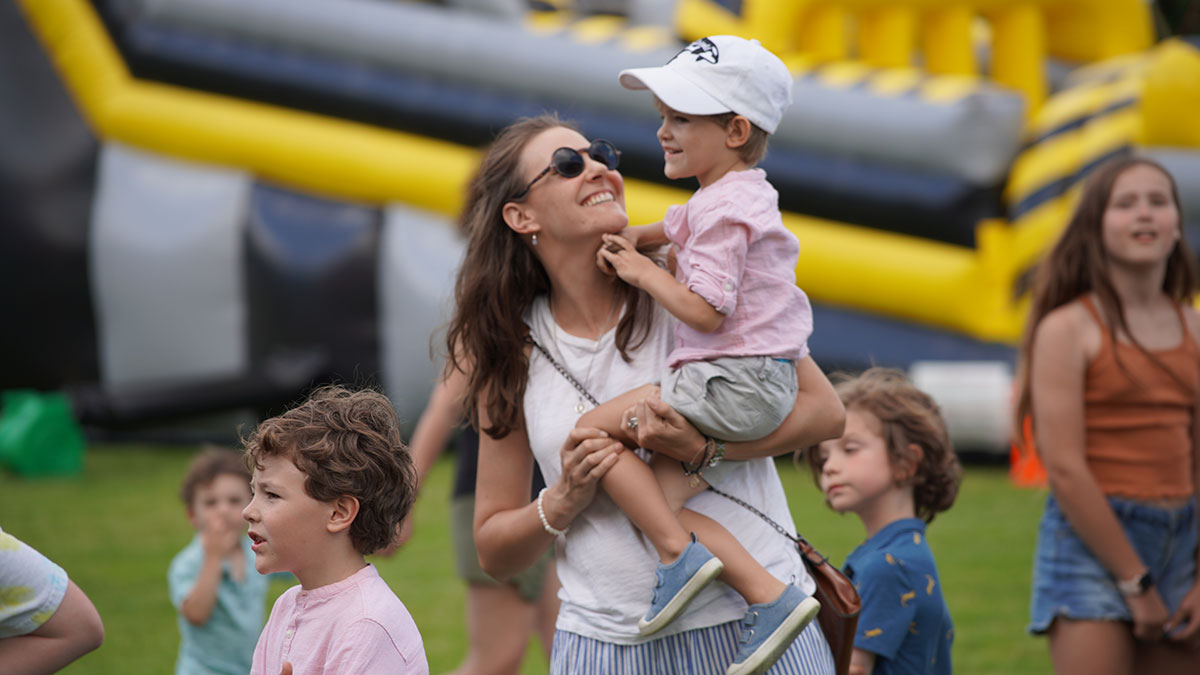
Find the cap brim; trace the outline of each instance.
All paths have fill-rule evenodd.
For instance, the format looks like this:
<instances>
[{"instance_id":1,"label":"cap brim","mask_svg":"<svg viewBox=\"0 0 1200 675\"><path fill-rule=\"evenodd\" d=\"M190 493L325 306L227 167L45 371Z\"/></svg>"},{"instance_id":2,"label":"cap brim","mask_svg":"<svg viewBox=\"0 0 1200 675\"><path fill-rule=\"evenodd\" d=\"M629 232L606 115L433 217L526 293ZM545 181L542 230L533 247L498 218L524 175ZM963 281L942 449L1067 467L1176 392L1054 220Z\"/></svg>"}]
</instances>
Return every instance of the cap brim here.
<instances>
[{"instance_id":1,"label":"cap brim","mask_svg":"<svg viewBox=\"0 0 1200 675\"><path fill-rule=\"evenodd\" d=\"M730 108L717 100L697 85L677 73L661 67L626 69L619 74L619 82L623 87L634 90L648 89L665 105L682 113L696 115L712 115L731 112Z\"/></svg>"}]
</instances>

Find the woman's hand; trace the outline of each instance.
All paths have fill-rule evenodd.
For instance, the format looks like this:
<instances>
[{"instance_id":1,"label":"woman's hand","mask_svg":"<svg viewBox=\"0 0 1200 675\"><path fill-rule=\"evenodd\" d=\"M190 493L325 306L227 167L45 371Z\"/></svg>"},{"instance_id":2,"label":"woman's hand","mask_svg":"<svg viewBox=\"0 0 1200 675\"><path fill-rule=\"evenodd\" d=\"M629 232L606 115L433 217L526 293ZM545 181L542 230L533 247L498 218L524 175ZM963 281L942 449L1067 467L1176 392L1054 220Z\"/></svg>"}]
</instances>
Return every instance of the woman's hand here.
<instances>
[{"instance_id":1,"label":"woman's hand","mask_svg":"<svg viewBox=\"0 0 1200 675\"><path fill-rule=\"evenodd\" d=\"M1162 638L1165 625L1169 617L1167 609L1157 589L1152 588L1146 592L1136 596L1127 596L1125 600L1131 611L1133 618L1133 632L1135 639L1148 642L1153 642Z\"/></svg>"},{"instance_id":2,"label":"woman's hand","mask_svg":"<svg viewBox=\"0 0 1200 675\"><path fill-rule=\"evenodd\" d=\"M560 451L562 474L558 482L550 488L542 503L547 520L554 528L565 529L593 501L600 480L616 462L620 453L624 451L625 446L599 429L582 427L571 430Z\"/></svg>"},{"instance_id":3,"label":"woman's hand","mask_svg":"<svg viewBox=\"0 0 1200 675\"><path fill-rule=\"evenodd\" d=\"M1178 642L1188 643L1194 649L1200 649L1200 583L1196 583L1187 592L1176 611L1166 623L1163 628L1168 634L1168 639Z\"/></svg>"},{"instance_id":4,"label":"woman's hand","mask_svg":"<svg viewBox=\"0 0 1200 675\"><path fill-rule=\"evenodd\" d=\"M705 446L705 438L690 422L656 395L652 395L628 409L623 415L622 424L628 430L632 418L637 417L636 429L630 431L636 435L638 446L686 462L691 462L701 456Z\"/></svg>"}]
</instances>

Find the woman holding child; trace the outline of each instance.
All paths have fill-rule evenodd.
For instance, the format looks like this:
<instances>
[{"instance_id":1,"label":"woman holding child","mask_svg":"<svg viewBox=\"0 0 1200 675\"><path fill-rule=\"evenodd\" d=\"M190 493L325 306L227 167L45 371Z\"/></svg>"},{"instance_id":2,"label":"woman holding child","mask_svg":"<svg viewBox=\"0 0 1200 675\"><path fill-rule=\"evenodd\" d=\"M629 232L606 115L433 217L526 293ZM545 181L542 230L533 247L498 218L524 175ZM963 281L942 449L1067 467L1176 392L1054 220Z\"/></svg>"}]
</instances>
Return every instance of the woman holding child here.
<instances>
[{"instance_id":1,"label":"woman holding child","mask_svg":"<svg viewBox=\"0 0 1200 675\"><path fill-rule=\"evenodd\" d=\"M471 184L463 217L469 243L456 288L456 312L447 337L452 367L468 373L469 411L481 430L474 536L483 568L500 579L525 569L553 544L563 590L550 670L556 673L722 673L737 653L746 602L726 585L713 584L700 593L679 618L648 641L638 635L638 620L647 611L658 555L619 508L597 486L625 446L598 429L574 428L577 418L595 405L646 383L661 368L672 343L672 319L645 294L599 268L596 258L605 235L619 234L628 224L615 150L602 140L590 143L578 131L550 116L518 121L498 135ZM771 457L839 434L844 416L838 397L811 358L796 361L799 386L794 409L779 429L760 441L726 444L725 457L742 460L725 487L789 528L792 519ZM814 589L793 546L751 512L708 491L691 499L679 519L704 539L708 517L736 535L743 547L775 577L811 593ZM694 464L709 445L705 438L668 406L651 397L630 411L640 446ZM771 673L830 673L832 656L815 621L793 642ZM531 503L528 491L535 460L546 478L547 488Z\"/></svg>"}]
</instances>

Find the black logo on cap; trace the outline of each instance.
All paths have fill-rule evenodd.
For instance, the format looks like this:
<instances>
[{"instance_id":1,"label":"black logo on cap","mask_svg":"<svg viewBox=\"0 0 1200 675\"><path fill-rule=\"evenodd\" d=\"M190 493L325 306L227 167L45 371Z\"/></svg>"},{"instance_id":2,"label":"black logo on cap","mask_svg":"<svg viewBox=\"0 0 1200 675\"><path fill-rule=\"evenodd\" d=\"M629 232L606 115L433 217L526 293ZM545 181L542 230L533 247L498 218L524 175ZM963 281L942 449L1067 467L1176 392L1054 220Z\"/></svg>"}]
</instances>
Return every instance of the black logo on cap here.
<instances>
[{"instance_id":1,"label":"black logo on cap","mask_svg":"<svg viewBox=\"0 0 1200 675\"><path fill-rule=\"evenodd\" d=\"M669 63L684 54L695 54L695 61L703 61L715 64L719 62L719 51L717 46L708 38L702 38L693 42L678 53L667 62Z\"/></svg>"}]
</instances>

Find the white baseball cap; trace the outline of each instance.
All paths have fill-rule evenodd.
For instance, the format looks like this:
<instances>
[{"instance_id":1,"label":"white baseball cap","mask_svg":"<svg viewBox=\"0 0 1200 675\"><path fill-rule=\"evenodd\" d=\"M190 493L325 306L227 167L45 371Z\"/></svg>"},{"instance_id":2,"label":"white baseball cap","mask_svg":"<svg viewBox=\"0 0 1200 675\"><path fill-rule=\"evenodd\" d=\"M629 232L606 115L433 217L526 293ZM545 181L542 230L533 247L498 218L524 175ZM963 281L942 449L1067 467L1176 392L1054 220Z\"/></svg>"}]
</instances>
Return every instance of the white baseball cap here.
<instances>
[{"instance_id":1,"label":"white baseball cap","mask_svg":"<svg viewBox=\"0 0 1200 675\"><path fill-rule=\"evenodd\" d=\"M619 76L620 85L633 90L648 89L665 105L682 113L696 115L711 115L732 112L745 117L768 133L774 133L786 109L792 101L792 76L781 60L755 40L747 40L736 36L718 35L696 40L682 50L663 66L622 70Z\"/></svg>"}]
</instances>

